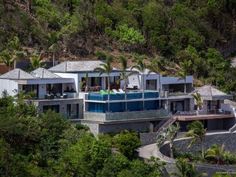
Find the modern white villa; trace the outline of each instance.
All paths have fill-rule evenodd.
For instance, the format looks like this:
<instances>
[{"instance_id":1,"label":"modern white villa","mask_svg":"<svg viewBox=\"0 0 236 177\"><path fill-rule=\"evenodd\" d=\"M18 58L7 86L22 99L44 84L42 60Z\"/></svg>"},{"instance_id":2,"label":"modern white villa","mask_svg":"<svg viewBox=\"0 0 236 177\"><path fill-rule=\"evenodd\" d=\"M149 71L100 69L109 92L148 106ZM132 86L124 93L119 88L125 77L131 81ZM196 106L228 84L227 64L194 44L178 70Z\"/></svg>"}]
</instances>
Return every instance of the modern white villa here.
<instances>
[{"instance_id":1,"label":"modern white villa","mask_svg":"<svg viewBox=\"0 0 236 177\"><path fill-rule=\"evenodd\" d=\"M50 109L62 114L69 118L88 126L94 134L113 132L118 132L126 129L141 132L149 132L155 131L159 128L161 123L164 122L174 115L178 114L178 120L184 128L187 123L193 120L208 120L209 118L220 120L224 119L222 128L233 126L235 119L233 109L229 105L223 104L223 100L228 99L232 97L220 91L213 90L216 95L212 94L211 99L204 94L209 87L199 88L195 90L201 94L204 104L201 110L202 114L200 118L196 113L192 93L194 92L192 76L187 76L185 80L177 77L172 77L164 76L151 72L147 69L142 73L135 71L129 76L126 93L124 90L124 82L120 81L121 71L114 67L110 75L111 88L112 92L108 93L107 89L108 81L108 75L100 73L94 70L105 62L101 61L83 60L85 61L71 61L63 62L49 69L40 68L28 73L19 69L15 69L7 73L0 76L0 93L7 91L8 94L14 96L21 92L28 93L34 93L34 97L26 101L29 101L37 106L40 112L44 112ZM217 128L216 122L212 128ZM208 128L210 123L205 123ZM216 88L211 87L211 91ZM144 90L142 84L142 83L144 83ZM144 77L144 82L141 81ZM227 116L227 121L225 122Z\"/></svg>"}]
</instances>

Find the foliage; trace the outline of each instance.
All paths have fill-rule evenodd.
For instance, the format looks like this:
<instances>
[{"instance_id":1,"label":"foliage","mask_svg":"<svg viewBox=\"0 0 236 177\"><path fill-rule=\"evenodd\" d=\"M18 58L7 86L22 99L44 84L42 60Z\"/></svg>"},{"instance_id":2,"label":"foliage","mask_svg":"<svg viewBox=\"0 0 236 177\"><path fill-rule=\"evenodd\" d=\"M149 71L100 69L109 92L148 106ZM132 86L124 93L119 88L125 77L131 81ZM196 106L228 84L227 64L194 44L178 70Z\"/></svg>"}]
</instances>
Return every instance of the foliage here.
<instances>
[{"instance_id":1,"label":"foliage","mask_svg":"<svg viewBox=\"0 0 236 177\"><path fill-rule=\"evenodd\" d=\"M137 133L133 132L124 131L119 134L115 135L113 139L114 146L125 156L130 159L134 158L135 152L135 151L141 144L138 136Z\"/></svg>"},{"instance_id":2,"label":"foliage","mask_svg":"<svg viewBox=\"0 0 236 177\"><path fill-rule=\"evenodd\" d=\"M34 70L40 67L43 67L43 62L41 58L41 55L40 55L36 53L34 53L30 58L30 62L31 66L30 69L33 70Z\"/></svg>"},{"instance_id":3,"label":"foliage","mask_svg":"<svg viewBox=\"0 0 236 177\"><path fill-rule=\"evenodd\" d=\"M195 121L190 124L189 124L187 128L188 128L188 131L186 135L187 137L191 137L192 138L189 146L190 146L197 142L198 140L201 144L202 158L204 158L204 145L203 143L206 132L206 129L205 129L203 124L199 121Z\"/></svg>"},{"instance_id":4,"label":"foliage","mask_svg":"<svg viewBox=\"0 0 236 177\"><path fill-rule=\"evenodd\" d=\"M126 25L127 24L118 26L116 30L111 32L110 32L112 36L116 38L122 42L122 43L129 44L138 44L143 43L145 39L144 38L140 32L131 27L131 28Z\"/></svg>"},{"instance_id":5,"label":"foliage","mask_svg":"<svg viewBox=\"0 0 236 177\"><path fill-rule=\"evenodd\" d=\"M194 165L191 163L190 163L185 159L178 159L176 163L176 166L178 171L175 173L172 174L176 177L199 177L203 176L203 174L199 174L196 169Z\"/></svg>"},{"instance_id":6,"label":"foliage","mask_svg":"<svg viewBox=\"0 0 236 177\"><path fill-rule=\"evenodd\" d=\"M38 115L34 106L26 103L22 94L15 98L10 97L5 92L3 96L0 100L0 176L15 176L24 177L33 176L38 177L45 176L64 176L68 177L81 176L92 177L99 176L106 177L122 175L127 171L136 175L155 177L160 176L163 165L161 162L155 159L146 164L133 156L134 151L140 144L137 134L132 132L124 132L113 137L108 135L100 135L96 138L88 131L87 127L74 124L70 122L60 115L51 111Z\"/></svg>"},{"instance_id":7,"label":"foliage","mask_svg":"<svg viewBox=\"0 0 236 177\"><path fill-rule=\"evenodd\" d=\"M200 93L196 92L197 93L193 93L192 95L195 101L196 106L197 104L197 109L200 110L202 108L203 104L203 103Z\"/></svg>"},{"instance_id":8,"label":"foliage","mask_svg":"<svg viewBox=\"0 0 236 177\"><path fill-rule=\"evenodd\" d=\"M99 48L103 51L115 51L119 48L119 52L129 51L131 53L147 54L148 60L152 61L154 56L159 56L164 57L167 63L174 63L182 67L180 64L186 61L191 61L191 65L188 69L188 74L192 74L203 83L214 84L226 91L236 91L234 75L235 69L230 67L230 62L224 58L222 54L227 57L231 54L235 53L234 42L234 37L235 31L234 24L236 4L233 0L225 0L219 1L213 0L205 1L207 0L192 1L188 0L172 1L160 1L150 0L146 1L122 0L109 1L101 0L69 0L67 1L32 0L28 1L0 1L0 13L1 17L0 26L0 47L1 61L9 66L13 67L14 61L22 58L22 48L32 48L36 51L44 52L48 58L52 54L53 61L61 56L87 57L94 54L95 49ZM229 82L222 76L226 73L228 79L234 82ZM122 44L125 47L118 47L117 42Z\"/></svg>"},{"instance_id":9,"label":"foliage","mask_svg":"<svg viewBox=\"0 0 236 177\"><path fill-rule=\"evenodd\" d=\"M179 124L177 122L176 124L169 126L160 134L157 137L157 146L160 147L164 144L165 141L169 141L170 147L170 155L173 159L174 154L173 149L173 142L176 137L177 134L180 128Z\"/></svg>"}]
</instances>

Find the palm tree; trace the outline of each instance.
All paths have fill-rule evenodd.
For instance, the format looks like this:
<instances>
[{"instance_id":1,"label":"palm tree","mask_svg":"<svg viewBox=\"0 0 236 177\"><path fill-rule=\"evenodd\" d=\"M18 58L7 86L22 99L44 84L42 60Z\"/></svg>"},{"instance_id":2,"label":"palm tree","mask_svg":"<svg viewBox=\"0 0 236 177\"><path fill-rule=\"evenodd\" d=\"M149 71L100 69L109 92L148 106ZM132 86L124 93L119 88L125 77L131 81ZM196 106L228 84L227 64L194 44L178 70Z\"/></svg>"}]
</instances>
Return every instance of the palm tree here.
<instances>
[{"instance_id":1,"label":"palm tree","mask_svg":"<svg viewBox=\"0 0 236 177\"><path fill-rule=\"evenodd\" d=\"M38 55L37 53L34 53L30 58L31 69L33 70L43 66L43 62L41 58L41 54Z\"/></svg>"},{"instance_id":2,"label":"palm tree","mask_svg":"<svg viewBox=\"0 0 236 177\"><path fill-rule=\"evenodd\" d=\"M176 163L177 172L171 174L176 177L199 177L203 176L203 174L199 174L196 169L194 165L194 164L188 162L188 160L183 158L181 158L177 160Z\"/></svg>"},{"instance_id":3,"label":"palm tree","mask_svg":"<svg viewBox=\"0 0 236 177\"><path fill-rule=\"evenodd\" d=\"M192 94L193 97L197 106L197 116L199 113L199 111L202 107L203 103L200 93L196 92Z\"/></svg>"},{"instance_id":4,"label":"palm tree","mask_svg":"<svg viewBox=\"0 0 236 177\"><path fill-rule=\"evenodd\" d=\"M188 72L190 67L191 67L192 62L190 61L192 60L184 60L186 61L180 62L180 68L177 74L180 79L183 80L184 80L184 92L186 95L187 90L186 86L187 78L189 72Z\"/></svg>"},{"instance_id":5,"label":"palm tree","mask_svg":"<svg viewBox=\"0 0 236 177\"><path fill-rule=\"evenodd\" d=\"M149 75L152 72L158 73L159 75L159 95L161 92L161 75L163 75L167 73L167 68L165 66L165 62L163 58L161 58L153 60L151 64L149 65L148 66L149 71L150 69Z\"/></svg>"},{"instance_id":6,"label":"palm tree","mask_svg":"<svg viewBox=\"0 0 236 177\"><path fill-rule=\"evenodd\" d=\"M195 121L193 122L187 127L188 129L188 131L186 135L188 137L192 137L192 139L190 143L189 147L191 146L198 141L200 142L201 146L202 159L203 157L204 159L204 146L203 142L206 134L206 129L205 129L203 124L199 121Z\"/></svg>"},{"instance_id":7,"label":"palm tree","mask_svg":"<svg viewBox=\"0 0 236 177\"><path fill-rule=\"evenodd\" d=\"M128 61L127 58L126 58L123 56L122 56L118 59L120 59L121 67L120 81L121 80L122 80L126 83L124 83L125 99L125 102L127 99L127 88L128 80L129 76L133 74L133 72L131 71L127 72L128 65ZM126 101L125 104L125 110L127 110L127 103Z\"/></svg>"},{"instance_id":8,"label":"palm tree","mask_svg":"<svg viewBox=\"0 0 236 177\"><path fill-rule=\"evenodd\" d=\"M56 54L60 49L60 47L58 43L56 42L54 43L48 48L50 52L52 52L53 67L55 64L55 58Z\"/></svg>"},{"instance_id":9,"label":"palm tree","mask_svg":"<svg viewBox=\"0 0 236 177\"><path fill-rule=\"evenodd\" d=\"M110 110L110 73L112 72L113 68L111 64L113 59L111 56L107 56L109 57L106 57L106 62L99 65L101 66L94 69L96 70L93 71L98 71L100 74L101 75L105 73L106 75L107 73L108 85L108 113Z\"/></svg>"},{"instance_id":10,"label":"palm tree","mask_svg":"<svg viewBox=\"0 0 236 177\"><path fill-rule=\"evenodd\" d=\"M214 145L206 151L206 153L205 158L208 159L214 159L218 165L224 163L224 158L225 152L224 145L220 146L215 144L216 145Z\"/></svg>"},{"instance_id":11,"label":"palm tree","mask_svg":"<svg viewBox=\"0 0 236 177\"><path fill-rule=\"evenodd\" d=\"M141 79L142 91L143 107L143 111L144 109L144 74L145 70L147 67L144 61L144 58L142 57L137 57L136 55L135 62L136 60L136 65L132 66L131 70L136 69L141 75Z\"/></svg>"},{"instance_id":12,"label":"palm tree","mask_svg":"<svg viewBox=\"0 0 236 177\"><path fill-rule=\"evenodd\" d=\"M178 123L177 123L175 124L174 124L168 127L163 133L158 136L157 137L157 144L159 147L162 146L165 141L169 141L170 149L170 157L173 158L174 158L173 151L173 144L174 140L176 137L178 130L179 132L180 127Z\"/></svg>"}]
</instances>

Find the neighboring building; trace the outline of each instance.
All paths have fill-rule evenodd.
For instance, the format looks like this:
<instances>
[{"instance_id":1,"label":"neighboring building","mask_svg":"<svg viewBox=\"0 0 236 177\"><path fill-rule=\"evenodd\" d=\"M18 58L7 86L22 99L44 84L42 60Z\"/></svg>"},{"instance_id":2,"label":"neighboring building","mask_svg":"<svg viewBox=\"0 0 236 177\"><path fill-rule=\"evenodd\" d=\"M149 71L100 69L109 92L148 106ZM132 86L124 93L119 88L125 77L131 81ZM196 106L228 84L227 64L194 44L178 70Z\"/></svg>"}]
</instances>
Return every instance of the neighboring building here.
<instances>
[{"instance_id":1,"label":"neighboring building","mask_svg":"<svg viewBox=\"0 0 236 177\"><path fill-rule=\"evenodd\" d=\"M201 111L203 113L214 113L223 111L222 109L224 104L224 100L229 100L233 99L232 95L229 95L221 91L210 85L206 85L199 88L196 88L195 92L198 92L201 96L203 104Z\"/></svg>"},{"instance_id":2,"label":"neighboring building","mask_svg":"<svg viewBox=\"0 0 236 177\"><path fill-rule=\"evenodd\" d=\"M231 101L226 102L226 100L229 100L233 98L231 95L227 95L227 94L221 91L210 85L206 85L199 88L196 88L193 93L198 92L201 96L202 101L203 103L202 107L198 113L194 112L181 113L177 117L178 120L181 124L182 129L186 131L186 126L191 122L197 120L202 121L204 125L207 130L228 130L235 125L236 121L235 120L235 114L236 116L235 107L228 103ZM195 109L197 109L196 106Z\"/></svg>"},{"instance_id":3,"label":"neighboring building","mask_svg":"<svg viewBox=\"0 0 236 177\"><path fill-rule=\"evenodd\" d=\"M39 68L30 73L28 73L20 69L15 69L8 72L0 76L0 93L3 93L5 90L11 96L15 96L21 92L30 94L32 97L29 101L34 103L38 108L39 112L45 112L50 109L62 114L69 118L73 119L77 119L82 118L83 114L83 103L81 99L79 99L75 91L75 86L74 79L67 78L63 78L43 68Z\"/></svg>"}]
</instances>

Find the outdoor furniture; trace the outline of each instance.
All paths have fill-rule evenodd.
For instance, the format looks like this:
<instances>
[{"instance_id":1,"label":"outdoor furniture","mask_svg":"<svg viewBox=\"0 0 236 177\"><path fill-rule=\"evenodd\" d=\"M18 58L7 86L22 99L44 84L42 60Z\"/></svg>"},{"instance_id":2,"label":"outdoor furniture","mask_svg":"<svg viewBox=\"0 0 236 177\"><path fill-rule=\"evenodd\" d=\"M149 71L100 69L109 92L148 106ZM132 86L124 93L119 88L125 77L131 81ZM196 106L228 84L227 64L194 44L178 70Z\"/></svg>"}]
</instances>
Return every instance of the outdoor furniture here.
<instances>
[{"instance_id":1,"label":"outdoor furniture","mask_svg":"<svg viewBox=\"0 0 236 177\"><path fill-rule=\"evenodd\" d=\"M61 95L64 97L62 98L67 98L69 96L66 94Z\"/></svg>"},{"instance_id":2,"label":"outdoor furniture","mask_svg":"<svg viewBox=\"0 0 236 177\"><path fill-rule=\"evenodd\" d=\"M61 98L61 94L60 93L56 93L56 96L57 98Z\"/></svg>"},{"instance_id":3,"label":"outdoor furniture","mask_svg":"<svg viewBox=\"0 0 236 177\"><path fill-rule=\"evenodd\" d=\"M121 93L126 93L121 89L119 89L120 94Z\"/></svg>"},{"instance_id":4,"label":"outdoor furniture","mask_svg":"<svg viewBox=\"0 0 236 177\"><path fill-rule=\"evenodd\" d=\"M115 94L119 93L116 89L112 89L112 90Z\"/></svg>"}]
</instances>

